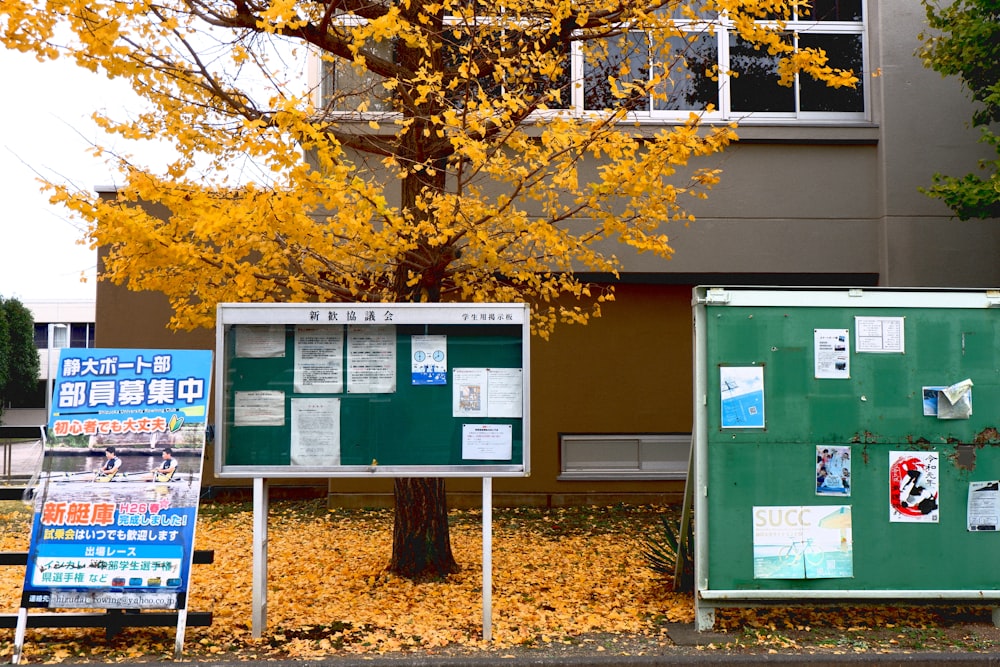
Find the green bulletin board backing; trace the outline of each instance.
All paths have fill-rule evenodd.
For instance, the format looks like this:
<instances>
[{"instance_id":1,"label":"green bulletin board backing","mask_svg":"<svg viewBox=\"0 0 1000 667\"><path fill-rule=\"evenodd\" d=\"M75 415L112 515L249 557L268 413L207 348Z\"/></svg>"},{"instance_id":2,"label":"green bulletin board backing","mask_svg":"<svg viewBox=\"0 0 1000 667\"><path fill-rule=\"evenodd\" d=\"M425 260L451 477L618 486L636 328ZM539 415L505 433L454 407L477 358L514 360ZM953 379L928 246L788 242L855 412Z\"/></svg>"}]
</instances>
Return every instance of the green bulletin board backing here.
<instances>
[{"instance_id":1,"label":"green bulletin board backing","mask_svg":"<svg viewBox=\"0 0 1000 667\"><path fill-rule=\"evenodd\" d=\"M989 528L969 530L969 483L1000 480L1000 307L1000 295L984 291L840 290L771 290L699 287L695 289L695 534L699 627L711 626L713 607L746 600L813 602L840 599L1000 599L993 560L1000 549L1000 533ZM826 508L848 508L851 527L840 549L853 561L851 575L771 578L754 558L765 552L769 512L795 524L795 508L820 506L812 516L826 514ZM890 521L890 452L937 453L937 510L919 519ZM963 380L971 380L971 416L949 419L924 414L924 387L965 386ZM849 493L818 495L818 454L834 446L850 455ZM762 395L745 402L746 415L722 404L730 377L763 378ZM873 351L857 334L872 321L900 328L900 340L888 341L886 350ZM844 329L843 351L821 350L818 341ZM795 557L798 548L808 559L810 544L790 540L781 557Z\"/></svg>"},{"instance_id":2,"label":"green bulletin board backing","mask_svg":"<svg viewBox=\"0 0 1000 667\"><path fill-rule=\"evenodd\" d=\"M528 310L523 304L221 304L217 329L222 390L217 398L218 441L217 475L230 477L367 476L523 476L528 474ZM353 391L345 379L349 362L349 327L360 327L386 324L395 340L395 381L392 389L375 392ZM299 464L292 462L293 417L292 400L336 399L339 405L336 433L339 460L334 464ZM335 391L310 391L294 387L296 329L301 326L341 331L344 349L339 363L342 386ZM520 404L513 413L502 416L455 414L455 369L504 370L517 378ZM446 370L436 383L417 384L414 378L415 338L428 336L444 342ZM284 417L259 423L236 417L238 396L246 392L280 392ZM468 457L467 428L509 429L510 455L492 459L481 455ZM270 327L283 341L271 356L246 356L237 352L237 343L242 327Z\"/></svg>"}]
</instances>

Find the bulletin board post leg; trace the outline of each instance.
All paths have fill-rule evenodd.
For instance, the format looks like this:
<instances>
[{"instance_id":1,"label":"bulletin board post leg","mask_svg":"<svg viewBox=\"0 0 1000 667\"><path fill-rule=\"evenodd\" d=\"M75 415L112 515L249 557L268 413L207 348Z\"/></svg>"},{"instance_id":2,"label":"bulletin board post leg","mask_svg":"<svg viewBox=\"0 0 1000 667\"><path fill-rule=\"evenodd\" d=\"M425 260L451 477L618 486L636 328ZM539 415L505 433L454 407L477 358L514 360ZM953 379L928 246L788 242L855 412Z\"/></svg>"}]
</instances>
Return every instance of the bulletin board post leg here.
<instances>
[{"instance_id":1,"label":"bulletin board post leg","mask_svg":"<svg viewBox=\"0 0 1000 667\"><path fill-rule=\"evenodd\" d=\"M253 478L253 570L252 593L252 636L260 639L266 627L267 605L267 557L268 539L269 485L266 478Z\"/></svg>"},{"instance_id":2,"label":"bulletin board post leg","mask_svg":"<svg viewBox=\"0 0 1000 667\"><path fill-rule=\"evenodd\" d=\"M483 477L482 498L483 509L482 520L482 545L483 551L482 558L483 640L489 642L492 638L492 477Z\"/></svg>"},{"instance_id":3,"label":"bulletin board post leg","mask_svg":"<svg viewBox=\"0 0 1000 667\"><path fill-rule=\"evenodd\" d=\"M715 607L700 600L696 590L695 595L695 628L697 632L709 631L713 630L715 623Z\"/></svg>"},{"instance_id":4,"label":"bulletin board post leg","mask_svg":"<svg viewBox=\"0 0 1000 667\"><path fill-rule=\"evenodd\" d=\"M26 631L27 621L27 608L21 606L18 612L16 629L15 634L15 643L11 663L18 664L21 658Z\"/></svg>"}]
</instances>

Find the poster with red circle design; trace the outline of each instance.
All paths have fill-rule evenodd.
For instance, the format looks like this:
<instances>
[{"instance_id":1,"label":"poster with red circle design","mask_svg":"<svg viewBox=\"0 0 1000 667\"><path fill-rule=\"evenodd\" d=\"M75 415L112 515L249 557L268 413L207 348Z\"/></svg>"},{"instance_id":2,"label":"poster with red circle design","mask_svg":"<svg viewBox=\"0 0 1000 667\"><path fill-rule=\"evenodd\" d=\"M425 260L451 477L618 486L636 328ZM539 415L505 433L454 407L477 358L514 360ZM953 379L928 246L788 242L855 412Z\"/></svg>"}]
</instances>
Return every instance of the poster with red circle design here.
<instances>
[{"instance_id":1,"label":"poster with red circle design","mask_svg":"<svg viewBox=\"0 0 1000 667\"><path fill-rule=\"evenodd\" d=\"M936 523L939 518L939 454L935 452L891 451L889 455L890 522L919 522Z\"/></svg>"}]
</instances>

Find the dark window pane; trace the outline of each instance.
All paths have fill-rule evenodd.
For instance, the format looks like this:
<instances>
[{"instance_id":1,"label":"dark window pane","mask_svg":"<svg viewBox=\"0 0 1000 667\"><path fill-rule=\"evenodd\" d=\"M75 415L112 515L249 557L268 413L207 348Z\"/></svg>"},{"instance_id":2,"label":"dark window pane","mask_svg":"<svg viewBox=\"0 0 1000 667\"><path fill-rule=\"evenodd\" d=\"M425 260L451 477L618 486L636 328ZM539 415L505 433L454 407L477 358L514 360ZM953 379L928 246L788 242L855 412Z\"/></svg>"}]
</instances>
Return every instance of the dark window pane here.
<instances>
[{"instance_id":1,"label":"dark window pane","mask_svg":"<svg viewBox=\"0 0 1000 667\"><path fill-rule=\"evenodd\" d=\"M34 323L34 332L33 337L35 345L37 349L47 349L48 345L48 324L42 323Z\"/></svg>"},{"instance_id":2,"label":"dark window pane","mask_svg":"<svg viewBox=\"0 0 1000 667\"><path fill-rule=\"evenodd\" d=\"M729 81L732 111L737 112L795 112L795 93L793 87L779 86L777 69L778 57L769 54L765 48L756 51L751 44L735 36L730 36L730 68L739 76L731 77Z\"/></svg>"},{"instance_id":3,"label":"dark window pane","mask_svg":"<svg viewBox=\"0 0 1000 667\"><path fill-rule=\"evenodd\" d=\"M669 3L655 10L655 14L668 16L675 19L691 19L695 18L713 20L717 18L719 14L717 9L706 9L707 0L692 0L682 3Z\"/></svg>"},{"instance_id":4,"label":"dark window pane","mask_svg":"<svg viewBox=\"0 0 1000 667\"><path fill-rule=\"evenodd\" d=\"M541 82L539 86L540 92L546 91L559 91L559 100L549 99L546 103L549 108L556 109L567 109L570 107L572 91L572 69L569 51L569 42L565 43L565 51L562 68L554 77L547 81Z\"/></svg>"},{"instance_id":5,"label":"dark window pane","mask_svg":"<svg viewBox=\"0 0 1000 667\"><path fill-rule=\"evenodd\" d=\"M496 60L495 54L500 53L504 43L502 31L498 28L489 26L454 25L446 29L443 34L443 63L445 68L453 70L454 87L449 87L445 94L451 105L457 108L464 108L468 103L479 99L480 91L489 99L498 99L502 94L502 85L499 72L486 74L473 78L456 71L460 65L475 62L485 65ZM445 86L451 85L446 73Z\"/></svg>"},{"instance_id":6,"label":"dark window pane","mask_svg":"<svg viewBox=\"0 0 1000 667\"><path fill-rule=\"evenodd\" d=\"M587 56L584 68L584 107L589 110L600 110L627 104L633 111L649 111L649 96L637 96L630 100L613 97L609 78L614 78L620 82L637 81L649 81L649 51L645 33L632 32L625 35L602 42L607 47L606 56Z\"/></svg>"},{"instance_id":7,"label":"dark window pane","mask_svg":"<svg viewBox=\"0 0 1000 667\"><path fill-rule=\"evenodd\" d=\"M358 68L350 61L338 57L334 62L324 62L323 96L324 104L334 111L357 111L367 106L366 111L392 111L391 93L382 85L384 78L364 68ZM364 49L370 54L390 61L394 59L394 40L385 40L378 42L372 42Z\"/></svg>"},{"instance_id":8,"label":"dark window pane","mask_svg":"<svg viewBox=\"0 0 1000 667\"><path fill-rule=\"evenodd\" d=\"M800 17L805 20L820 21L862 21L862 0L813 0L810 7L799 9Z\"/></svg>"},{"instance_id":9,"label":"dark window pane","mask_svg":"<svg viewBox=\"0 0 1000 667\"><path fill-rule=\"evenodd\" d=\"M715 35L699 34L691 41L676 37L669 39L670 50L667 56L670 60L659 66L671 68L666 80L656 91L666 95L666 99L654 98L654 105L657 110L702 110L712 105L718 110L719 102L719 84L717 78L713 79L711 75L718 61L718 39Z\"/></svg>"},{"instance_id":10,"label":"dark window pane","mask_svg":"<svg viewBox=\"0 0 1000 667\"><path fill-rule=\"evenodd\" d=\"M524 35L508 30L509 55L515 65L506 69L504 73L504 87L518 97L533 100L538 98L539 102L551 109L569 109L572 91L572 77L570 53L570 42L564 41L558 44L551 53L539 53L536 39L529 35ZM552 57L558 59L560 66L551 76L543 75L540 71L543 63L551 62Z\"/></svg>"},{"instance_id":11,"label":"dark window pane","mask_svg":"<svg viewBox=\"0 0 1000 667\"><path fill-rule=\"evenodd\" d=\"M852 70L859 80L854 88L845 87L833 88L806 75L800 75L800 107L802 111L825 112L864 112L862 40L860 35L825 34L807 34L801 36L799 43L801 47L810 47L825 50L829 60L828 65L836 69L845 69Z\"/></svg>"},{"instance_id":12,"label":"dark window pane","mask_svg":"<svg viewBox=\"0 0 1000 667\"><path fill-rule=\"evenodd\" d=\"M70 347L75 348L85 348L90 347L89 332L89 328L87 324L83 323L75 323L70 325Z\"/></svg>"}]
</instances>

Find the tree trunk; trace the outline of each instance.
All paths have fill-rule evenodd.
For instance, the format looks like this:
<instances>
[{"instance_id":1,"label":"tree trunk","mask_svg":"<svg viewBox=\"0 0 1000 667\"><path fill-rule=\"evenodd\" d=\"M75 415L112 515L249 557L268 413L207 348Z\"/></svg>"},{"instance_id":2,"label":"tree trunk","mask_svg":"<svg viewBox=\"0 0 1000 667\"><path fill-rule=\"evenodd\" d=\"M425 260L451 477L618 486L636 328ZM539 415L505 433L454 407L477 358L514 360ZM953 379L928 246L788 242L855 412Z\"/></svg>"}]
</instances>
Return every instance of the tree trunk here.
<instances>
[{"instance_id":1,"label":"tree trunk","mask_svg":"<svg viewBox=\"0 0 1000 667\"><path fill-rule=\"evenodd\" d=\"M459 568L453 556L450 541L444 480L440 478L395 478L394 483L395 511L392 555L388 570L403 577L440 576L456 572Z\"/></svg>"}]
</instances>

